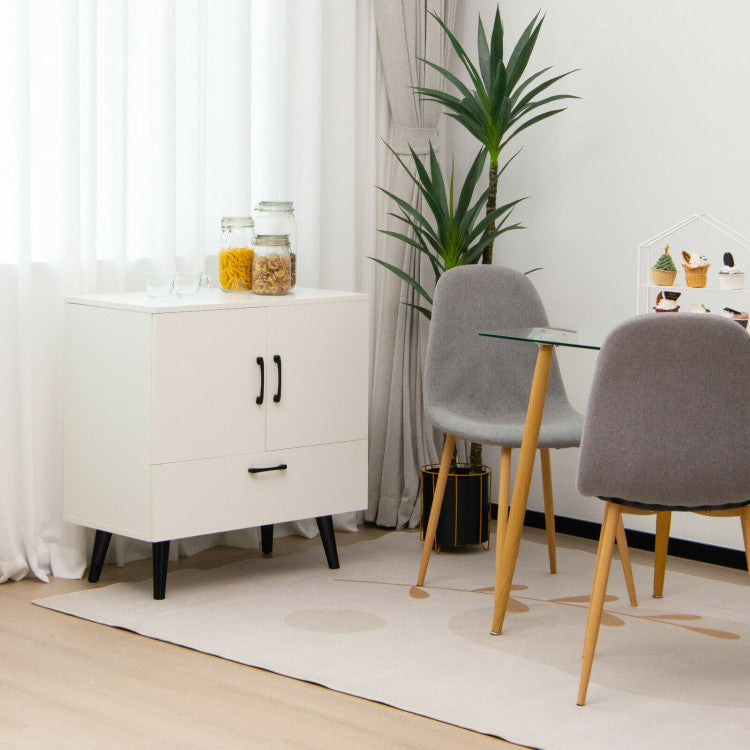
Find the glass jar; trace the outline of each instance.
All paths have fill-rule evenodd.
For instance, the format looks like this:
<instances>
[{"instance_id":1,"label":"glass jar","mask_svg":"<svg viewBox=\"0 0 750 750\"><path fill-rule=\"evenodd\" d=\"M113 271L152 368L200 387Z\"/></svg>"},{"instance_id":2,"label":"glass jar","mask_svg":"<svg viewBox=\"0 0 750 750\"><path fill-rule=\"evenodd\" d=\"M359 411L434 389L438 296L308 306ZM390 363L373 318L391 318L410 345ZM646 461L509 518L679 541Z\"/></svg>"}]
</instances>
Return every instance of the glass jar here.
<instances>
[{"instance_id":1,"label":"glass jar","mask_svg":"<svg viewBox=\"0 0 750 750\"><path fill-rule=\"evenodd\" d=\"M297 255L297 228L292 201L261 201L254 207L253 216L257 233L265 235L288 235L290 248L291 269L291 288L295 287L296 283Z\"/></svg>"},{"instance_id":2,"label":"glass jar","mask_svg":"<svg viewBox=\"0 0 750 750\"><path fill-rule=\"evenodd\" d=\"M252 289L256 294L273 295L281 295L286 294L292 289L292 266L289 239L288 235L264 235L260 234L256 236L252 273Z\"/></svg>"},{"instance_id":3,"label":"glass jar","mask_svg":"<svg viewBox=\"0 0 750 750\"><path fill-rule=\"evenodd\" d=\"M227 291L252 291L252 269L255 239L254 222L251 217L223 217L221 221L221 244L218 257L219 277L221 288Z\"/></svg>"}]
</instances>

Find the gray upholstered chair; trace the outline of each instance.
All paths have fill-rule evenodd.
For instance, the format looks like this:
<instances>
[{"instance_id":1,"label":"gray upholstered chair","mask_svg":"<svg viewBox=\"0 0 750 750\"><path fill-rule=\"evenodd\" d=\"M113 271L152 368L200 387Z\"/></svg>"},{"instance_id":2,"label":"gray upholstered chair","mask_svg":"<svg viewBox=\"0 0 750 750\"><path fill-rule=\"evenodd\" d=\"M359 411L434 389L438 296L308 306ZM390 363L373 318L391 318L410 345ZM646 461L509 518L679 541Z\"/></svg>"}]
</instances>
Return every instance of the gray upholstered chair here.
<instances>
[{"instance_id":1,"label":"gray upholstered chair","mask_svg":"<svg viewBox=\"0 0 750 750\"><path fill-rule=\"evenodd\" d=\"M501 446L496 553L496 565L499 567L509 496L511 450L521 445L538 347L524 342L479 337L478 332L548 325L546 313L536 290L527 276L511 269L496 266L474 265L453 268L440 277L435 290L424 374L424 404L426 416L445 434L445 443L424 543L417 585L423 585L434 540L455 440L461 438L477 443ZM572 408L566 395L556 358L552 366L539 441L548 545L551 573L556 572L553 504L549 449L579 446L583 417ZM625 557L627 547L619 544L627 579L630 568ZM636 602L630 576L631 601ZM624 527L617 542L624 542Z\"/></svg>"},{"instance_id":2,"label":"gray upholstered chair","mask_svg":"<svg viewBox=\"0 0 750 750\"><path fill-rule=\"evenodd\" d=\"M750 566L750 337L738 323L713 315L684 314L670 315L651 314L630 319L616 327L608 336L599 355L588 405L581 445L577 483L580 492L606 501L587 624L578 705L585 702L607 586L614 532L621 521L621 513L668 514L674 511L690 511L715 515L741 516L747 560Z\"/></svg>"}]
</instances>

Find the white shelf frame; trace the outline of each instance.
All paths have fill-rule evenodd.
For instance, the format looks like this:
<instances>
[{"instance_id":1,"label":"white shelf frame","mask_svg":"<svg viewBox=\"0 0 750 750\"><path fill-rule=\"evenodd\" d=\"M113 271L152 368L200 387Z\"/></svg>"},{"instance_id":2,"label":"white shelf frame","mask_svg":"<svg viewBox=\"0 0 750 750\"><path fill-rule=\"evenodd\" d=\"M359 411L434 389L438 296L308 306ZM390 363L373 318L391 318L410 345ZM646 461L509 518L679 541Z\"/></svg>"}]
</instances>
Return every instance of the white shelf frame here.
<instances>
[{"instance_id":1,"label":"white shelf frame","mask_svg":"<svg viewBox=\"0 0 750 750\"><path fill-rule=\"evenodd\" d=\"M674 285L667 287L654 284L650 282L651 252L654 244L662 243L675 232L697 221L703 222L747 250L750 258L750 240L719 220L706 213L692 215L646 240L639 245L638 252L636 311L640 314L648 311L648 295L652 289L662 290L667 289L681 292L688 291L695 291L695 288L684 285ZM717 287L705 287L704 291L733 295L750 293L750 289L730 290L722 290Z\"/></svg>"}]
</instances>

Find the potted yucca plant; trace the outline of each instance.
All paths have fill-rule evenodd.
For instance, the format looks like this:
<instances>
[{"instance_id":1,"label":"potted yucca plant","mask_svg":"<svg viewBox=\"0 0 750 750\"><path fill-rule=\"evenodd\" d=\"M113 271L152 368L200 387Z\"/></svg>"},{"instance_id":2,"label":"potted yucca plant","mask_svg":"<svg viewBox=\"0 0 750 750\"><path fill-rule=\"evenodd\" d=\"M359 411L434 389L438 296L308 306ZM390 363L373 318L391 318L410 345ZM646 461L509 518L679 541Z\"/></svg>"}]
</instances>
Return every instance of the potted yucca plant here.
<instances>
[{"instance_id":1,"label":"potted yucca plant","mask_svg":"<svg viewBox=\"0 0 750 750\"><path fill-rule=\"evenodd\" d=\"M489 154L489 185L486 202L486 215L491 216L496 206L498 177L514 157L510 158L502 169L498 168L500 158L509 142L522 131L565 110L552 104L561 100L579 98L570 94L545 95L548 89L574 71L545 77L552 67L547 67L523 78L539 36L544 18L537 14L526 27L511 51L506 64L504 30L498 4L496 11L491 36L488 40L480 15L477 30L477 63L473 62L459 41L437 14L431 13L448 38L470 82L466 84L445 68L425 59L424 63L440 73L457 93L424 87L414 88L425 99L439 103L449 116L453 118L478 140ZM482 263L491 264L493 259L494 237L483 248ZM481 445L473 443L471 447L471 463L478 466L482 463Z\"/></svg>"},{"instance_id":2,"label":"potted yucca plant","mask_svg":"<svg viewBox=\"0 0 750 750\"><path fill-rule=\"evenodd\" d=\"M410 149L411 159L409 164L391 149L393 154L415 185L421 198L422 210L386 189L378 188L394 201L399 210L388 214L403 223L403 232L381 229L382 233L393 237L414 248L428 259L435 281L449 268L478 263L488 242L505 232L521 228L519 223L508 224L513 209L522 199L514 200L489 212L485 211L487 196L492 186L487 187L478 197L474 198L484 171L488 151L482 147L475 158L461 187L457 189L453 166L447 181L440 167L434 150L430 144L428 163L424 164L414 150ZM481 450L478 463L474 460L468 465L458 465L454 456L448 480L447 498L454 498L444 503L436 536L436 543L453 546L488 542L490 510L489 469L481 464ZM422 282L392 263L373 258L377 262L395 274L412 288L413 298L408 304L427 318L431 318L432 297ZM421 469L421 516L423 529L429 516L439 466L428 466Z\"/></svg>"}]
</instances>

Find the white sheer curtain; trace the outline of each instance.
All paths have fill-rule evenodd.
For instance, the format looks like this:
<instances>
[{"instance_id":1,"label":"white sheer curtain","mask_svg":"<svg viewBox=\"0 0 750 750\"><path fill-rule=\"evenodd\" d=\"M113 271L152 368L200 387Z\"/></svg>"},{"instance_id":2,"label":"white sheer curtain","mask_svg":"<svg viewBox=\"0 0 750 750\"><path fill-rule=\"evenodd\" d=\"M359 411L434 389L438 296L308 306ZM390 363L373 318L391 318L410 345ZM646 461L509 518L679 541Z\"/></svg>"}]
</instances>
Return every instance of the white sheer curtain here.
<instances>
[{"instance_id":1,"label":"white sheer curtain","mask_svg":"<svg viewBox=\"0 0 750 750\"><path fill-rule=\"evenodd\" d=\"M84 571L88 535L62 521L62 308L65 294L142 289L142 271L159 266L204 268L215 278L220 216L247 214L258 200L294 200L299 228L298 285L355 289L359 265L354 239L356 3L343 0L3 0L0 13L0 235L0 581L27 575L77 577ZM179 550L189 553L218 542L255 544L253 531L180 543ZM113 545L119 560L147 553L133 542ZM338 519L338 527L352 528L353 518ZM309 523L296 529L313 534Z\"/></svg>"}]
</instances>

